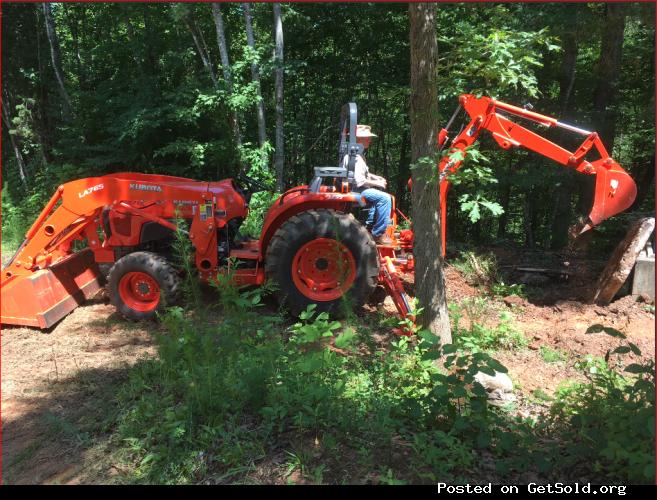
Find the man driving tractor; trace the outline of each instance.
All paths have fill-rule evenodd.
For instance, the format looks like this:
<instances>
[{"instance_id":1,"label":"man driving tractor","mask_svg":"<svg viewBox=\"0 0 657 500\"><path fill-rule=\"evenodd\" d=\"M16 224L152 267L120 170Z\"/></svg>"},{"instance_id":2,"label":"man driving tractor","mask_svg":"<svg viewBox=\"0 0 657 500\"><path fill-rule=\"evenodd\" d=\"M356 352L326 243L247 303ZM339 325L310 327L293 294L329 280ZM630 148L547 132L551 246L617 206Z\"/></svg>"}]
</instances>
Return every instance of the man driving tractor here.
<instances>
[{"instance_id":1,"label":"man driving tractor","mask_svg":"<svg viewBox=\"0 0 657 500\"><path fill-rule=\"evenodd\" d=\"M388 186L386 179L369 172L365 159L359 154L356 158L354 171L355 191L360 192L362 196L371 206L366 223L378 245L392 245L392 241L386 234L386 229L391 224L390 216L392 205L391 196L383 190ZM357 142L362 145L365 150L370 146L371 137L378 137L371 132L371 126L358 124L356 132ZM349 158L346 154L342 163L347 168Z\"/></svg>"}]
</instances>

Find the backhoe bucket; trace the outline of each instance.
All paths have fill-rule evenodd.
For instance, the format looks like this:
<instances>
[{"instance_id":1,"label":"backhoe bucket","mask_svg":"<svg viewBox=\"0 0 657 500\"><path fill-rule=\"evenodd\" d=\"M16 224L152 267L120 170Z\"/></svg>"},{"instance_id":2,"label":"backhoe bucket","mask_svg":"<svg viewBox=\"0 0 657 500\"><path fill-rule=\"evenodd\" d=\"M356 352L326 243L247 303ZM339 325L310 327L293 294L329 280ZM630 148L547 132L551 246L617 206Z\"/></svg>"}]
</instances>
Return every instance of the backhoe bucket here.
<instances>
[{"instance_id":1,"label":"backhoe bucket","mask_svg":"<svg viewBox=\"0 0 657 500\"><path fill-rule=\"evenodd\" d=\"M597 225L601 222L629 208L634 202L637 192L637 188L635 183L628 173L618 167L618 169L614 169L598 168L596 172L595 190L593 204L588 219L587 223L580 232L580 234L588 230Z\"/></svg>"},{"instance_id":2,"label":"backhoe bucket","mask_svg":"<svg viewBox=\"0 0 657 500\"><path fill-rule=\"evenodd\" d=\"M92 250L86 249L67 257L45 269L39 270L29 275L16 276L3 284L1 292L1 323L6 324L30 326L44 329L52 326L88 299L94 296L103 286L103 278L95 261Z\"/></svg>"}]
</instances>

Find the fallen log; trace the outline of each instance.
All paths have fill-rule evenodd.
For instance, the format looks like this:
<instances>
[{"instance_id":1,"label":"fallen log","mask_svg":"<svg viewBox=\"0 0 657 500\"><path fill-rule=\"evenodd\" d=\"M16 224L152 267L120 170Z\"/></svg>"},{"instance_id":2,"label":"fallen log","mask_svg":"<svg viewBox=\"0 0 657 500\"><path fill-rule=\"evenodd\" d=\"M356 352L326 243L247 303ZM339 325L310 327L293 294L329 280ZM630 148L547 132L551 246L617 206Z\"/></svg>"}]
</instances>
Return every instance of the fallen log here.
<instances>
[{"instance_id":1,"label":"fallen log","mask_svg":"<svg viewBox=\"0 0 657 500\"><path fill-rule=\"evenodd\" d=\"M623 240L619 243L600 276L589 302L601 305L608 305L625 282L633 268L640 253L646 245L655 227L655 219L651 217L640 219L633 223Z\"/></svg>"}]
</instances>

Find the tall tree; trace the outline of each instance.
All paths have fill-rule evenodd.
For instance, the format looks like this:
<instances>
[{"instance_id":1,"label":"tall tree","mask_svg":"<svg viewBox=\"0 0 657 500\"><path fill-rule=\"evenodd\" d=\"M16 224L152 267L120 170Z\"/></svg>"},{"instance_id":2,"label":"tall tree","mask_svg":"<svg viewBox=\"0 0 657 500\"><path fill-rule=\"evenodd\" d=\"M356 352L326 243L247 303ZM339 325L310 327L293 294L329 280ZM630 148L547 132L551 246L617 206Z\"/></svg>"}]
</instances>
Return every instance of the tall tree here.
<instances>
[{"instance_id":1,"label":"tall tree","mask_svg":"<svg viewBox=\"0 0 657 500\"><path fill-rule=\"evenodd\" d=\"M596 130L609 153L612 154L615 137L615 129L617 113L616 108L617 86L619 77L626 16L626 8L623 4L605 3L605 9L604 20L601 31L600 52L597 65L596 76L596 84L593 95L593 118ZM592 176L580 176L579 182L580 188L580 211L585 213L592 204L594 189L594 184Z\"/></svg>"},{"instance_id":2,"label":"tall tree","mask_svg":"<svg viewBox=\"0 0 657 500\"><path fill-rule=\"evenodd\" d=\"M596 128L610 153L615 139L616 106L617 86L619 79L622 49L627 11L626 6L608 2L605 6L605 17L603 27L601 31L601 46L597 69L597 80L594 95L594 108Z\"/></svg>"},{"instance_id":3,"label":"tall tree","mask_svg":"<svg viewBox=\"0 0 657 500\"><path fill-rule=\"evenodd\" d=\"M440 239L441 229L438 182L436 175L436 139L438 131L437 65L438 53L437 46L436 3L409 3L410 29L411 83L410 111L412 160L415 164L412 174L413 227L415 236L414 253L416 262L415 281L416 294L423 311L420 317L422 325L440 337L442 344L451 343L451 332L447 309Z\"/></svg>"},{"instance_id":4,"label":"tall tree","mask_svg":"<svg viewBox=\"0 0 657 500\"><path fill-rule=\"evenodd\" d=\"M277 184L277 191L282 192L284 188L284 95L283 91L284 79L284 46L283 29L280 3L274 3L273 6L275 37L275 52L274 56L275 68L275 98L276 120L276 129L274 163L276 172Z\"/></svg>"},{"instance_id":5,"label":"tall tree","mask_svg":"<svg viewBox=\"0 0 657 500\"><path fill-rule=\"evenodd\" d=\"M222 70L227 90L229 95L233 93L233 82L226 40L223 18L219 3L211 3L212 11L217 37L217 43L219 48ZM239 122L239 117L236 111L231 111L231 120L233 131L237 145L241 147L242 141L241 132Z\"/></svg>"},{"instance_id":6,"label":"tall tree","mask_svg":"<svg viewBox=\"0 0 657 500\"><path fill-rule=\"evenodd\" d=\"M182 19L191 34L196 47L203 64L206 69L215 89L219 86L216 74L209 51L201 30L198 26L191 10L185 5L179 5L178 8L181 14Z\"/></svg>"},{"instance_id":7,"label":"tall tree","mask_svg":"<svg viewBox=\"0 0 657 500\"><path fill-rule=\"evenodd\" d=\"M258 98L257 109L258 131L259 143L262 148L267 139L266 134L265 116L264 109L264 104L261 93L261 87L259 70L257 62L254 58L251 63L251 69L252 79L256 86L257 94ZM242 3L243 10L245 21L247 40L247 44L255 55L255 44L252 23L252 17L249 3Z\"/></svg>"},{"instance_id":8,"label":"tall tree","mask_svg":"<svg viewBox=\"0 0 657 500\"><path fill-rule=\"evenodd\" d=\"M565 31L562 36L563 44L563 54L561 62L561 73L559 81L560 118L564 120L570 120L571 103L575 81L579 48L578 38L579 30L578 10L575 10L568 18ZM568 231L571 221L572 213L572 205L571 201L574 187L574 173L570 171L564 171L558 184L559 188L556 192L550 222L550 234L545 243L555 249L563 248L568 242ZM562 130L559 136L559 144L567 136Z\"/></svg>"},{"instance_id":9,"label":"tall tree","mask_svg":"<svg viewBox=\"0 0 657 500\"><path fill-rule=\"evenodd\" d=\"M72 106L70 98L66 88L65 79L61 63L61 52L52 11L51 4L44 2L42 5L47 35L50 44L51 52L51 56L53 67L55 74L58 88L62 101L65 116L69 118L72 114Z\"/></svg>"},{"instance_id":10,"label":"tall tree","mask_svg":"<svg viewBox=\"0 0 657 500\"><path fill-rule=\"evenodd\" d=\"M18 168L20 178L23 184L27 186L27 174L25 162L17 139L14 134L11 133L12 125L9 109L7 93L3 91L2 102L2 120L9 134L10 140L15 156Z\"/></svg>"}]
</instances>

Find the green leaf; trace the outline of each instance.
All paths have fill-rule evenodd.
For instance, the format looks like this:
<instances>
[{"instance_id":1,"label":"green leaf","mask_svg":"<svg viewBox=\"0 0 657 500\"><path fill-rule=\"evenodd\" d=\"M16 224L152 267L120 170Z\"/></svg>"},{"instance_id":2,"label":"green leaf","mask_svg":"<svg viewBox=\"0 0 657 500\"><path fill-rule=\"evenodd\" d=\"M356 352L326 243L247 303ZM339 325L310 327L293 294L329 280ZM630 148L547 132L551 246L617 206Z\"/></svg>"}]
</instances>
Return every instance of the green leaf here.
<instances>
[{"instance_id":1,"label":"green leaf","mask_svg":"<svg viewBox=\"0 0 657 500\"><path fill-rule=\"evenodd\" d=\"M338 348L343 349L348 347L352 344L354 339L356 335L355 331L353 329L349 328L339 335L335 340L335 346Z\"/></svg>"},{"instance_id":2,"label":"green leaf","mask_svg":"<svg viewBox=\"0 0 657 500\"><path fill-rule=\"evenodd\" d=\"M431 350L424 353L421 358L423 361L434 360L440 358L441 354L440 351L435 350Z\"/></svg>"},{"instance_id":3,"label":"green leaf","mask_svg":"<svg viewBox=\"0 0 657 500\"><path fill-rule=\"evenodd\" d=\"M491 437L490 433L483 431L477 435L476 441L477 447L481 448L485 448L488 447L491 441Z\"/></svg>"},{"instance_id":4,"label":"green leaf","mask_svg":"<svg viewBox=\"0 0 657 500\"><path fill-rule=\"evenodd\" d=\"M490 367L486 366L481 366L478 371L490 376L495 376L496 372L496 370Z\"/></svg>"},{"instance_id":5,"label":"green leaf","mask_svg":"<svg viewBox=\"0 0 657 500\"><path fill-rule=\"evenodd\" d=\"M450 354L455 353L458 351L458 347L454 344L447 344L443 346L443 353L446 354Z\"/></svg>"},{"instance_id":6,"label":"green leaf","mask_svg":"<svg viewBox=\"0 0 657 500\"><path fill-rule=\"evenodd\" d=\"M624 371L629 373L638 374L644 373L648 371L648 370L645 366L637 364L631 364L626 367Z\"/></svg>"},{"instance_id":7,"label":"green leaf","mask_svg":"<svg viewBox=\"0 0 657 500\"><path fill-rule=\"evenodd\" d=\"M502 373L506 373L509 371L506 367L496 360L491 358L492 359L488 360L487 365L492 368L498 372Z\"/></svg>"},{"instance_id":8,"label":"green leaf","mask_svg":"<svg viewBox=\"0 0 657 500\"><path fill-rule=\"evenodd\" d=\"M430 345L435 345L440 343L440 338L429 330L425 329L424 329L419 332L418 333L419 336Z\"/></svg>"},{"instance_id":9,"label":"green leaf","mask_svg":"<svg viewBox=\"0 0 657 500\"><path fill-rule=\"evenodd\" d=\"M490 211L493 216L497 216L503 214L504 210L501 205L495 202L483 201L483 199L480 203Z\"/></svg>"}]
</instances>

